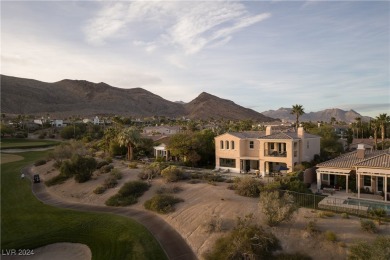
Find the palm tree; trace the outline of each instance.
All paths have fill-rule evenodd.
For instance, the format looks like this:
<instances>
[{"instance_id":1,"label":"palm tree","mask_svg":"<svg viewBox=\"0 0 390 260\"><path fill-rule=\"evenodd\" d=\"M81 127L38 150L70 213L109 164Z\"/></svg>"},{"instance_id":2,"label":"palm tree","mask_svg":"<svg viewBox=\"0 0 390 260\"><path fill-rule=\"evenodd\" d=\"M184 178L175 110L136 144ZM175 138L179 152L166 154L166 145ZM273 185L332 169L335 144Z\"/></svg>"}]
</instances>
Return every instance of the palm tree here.
<instances>
[{"instance_id":1,"label":"palm tree","mask_svg":"<svg viewBox=\"0 0 390 260\"><path fill-rule=\"evenodd\" d=\"M357 138L359 138L359 127L360 129L359 124L361 127L361 118L360 117L356 117L355 119L357 128Z\"/></svg>"},{"instance_id":2,"label":"palm tree","mask_svg":"<svg viewBox=\"0 0 390 260\"><path fill-rule=\"evenodd\" d=\"M381 130L382 147L382 151L384 148L385 131L385 127L390 121L390 116L386 116L388 115L385 113L384 114L380 114L380 115L376 117L376 119L378 122L380 126Z\"/></svg>"},{"instance_id":3,"label":"palm tree","mask_svg":"<svg viewBox=\"0 0 390 260\"><path fill-rule=\"evenodd\" d=\"M296 115L296 129L298 129L299 123L299 117L304 114L304 109L302 105L295 104L297 105L293 105L291 112L291 114Z\"/></svg>"},{"instance_id":4,"label":"palm tree","mask_svg":"<svg viewBox=\"0 0 390 260\"><path fill-rule=\"evenodd\" d=\"M128 160L133 160L133 147L140 143L141 137L139 132L136 128L132 127L128 128L126 128L121 131L118 136L118 142L120 145L121 146L127 146L128 150Z\"/></svg>"},{"instance_id":5,"label":"palm tree","mask_svg":"<svg viewBox=\"0 0 390 260\"><path fill-rule=\"evenodd\" d=\"M373 129L374 133L374 142L375 150L377 150L377 137L378 129L380 125L378 121L379 120L374 119L372 120L371 121L371 128Z\"/></svg>"}]
</instances>

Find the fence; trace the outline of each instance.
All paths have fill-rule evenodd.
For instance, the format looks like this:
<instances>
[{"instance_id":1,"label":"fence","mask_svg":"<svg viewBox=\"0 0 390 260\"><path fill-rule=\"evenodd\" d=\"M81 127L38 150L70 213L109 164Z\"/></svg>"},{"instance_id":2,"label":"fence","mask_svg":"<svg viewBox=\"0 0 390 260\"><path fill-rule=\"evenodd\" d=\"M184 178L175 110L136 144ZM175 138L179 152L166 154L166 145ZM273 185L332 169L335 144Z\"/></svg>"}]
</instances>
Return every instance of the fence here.
<instances>
[{"instance_id":1,"label":"fence","mask_svg":"<svg viewBox=\"0 0 390 260\"><path fill-rule=\"evenodd\" d=\"M390 212L390 204L386 204L382 203L362 200L343 198L330 197L322 195L311 194L305 193L300 193L286 190L281 192L287 192L292 195L299 206L302 207L316 209L322 209L351 214L359 216L367 217L369 210L375 208L379 207L383 208L387 211L388 219Z\"/></svg>"}]
</instances>

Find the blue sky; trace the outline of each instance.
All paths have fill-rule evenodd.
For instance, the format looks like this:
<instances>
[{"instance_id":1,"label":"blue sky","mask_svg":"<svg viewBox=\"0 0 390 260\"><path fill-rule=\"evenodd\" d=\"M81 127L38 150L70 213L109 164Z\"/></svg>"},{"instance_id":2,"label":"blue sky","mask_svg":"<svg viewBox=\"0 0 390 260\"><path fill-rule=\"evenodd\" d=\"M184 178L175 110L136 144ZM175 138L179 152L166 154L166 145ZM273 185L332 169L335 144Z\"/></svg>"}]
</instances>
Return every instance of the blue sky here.
<instances>
[{"instance_id":1,"label":"blue sky","mask_svg":"<svg viewBox=\"0 0 390 260\"><path fill-rule=\"evenodd\" d=\"M390 113L390 1L247 1L243 2L223 1L71 1L1 1L1 74L53 82L65 79L82 79L94 82L104 82L115 87L126 88L142 87L168 100L189 102L204 91L260 112L300 104L309 112L330 108L353 109L364 115L376 117L380 113Z\"/></svg>"}]
</instances>

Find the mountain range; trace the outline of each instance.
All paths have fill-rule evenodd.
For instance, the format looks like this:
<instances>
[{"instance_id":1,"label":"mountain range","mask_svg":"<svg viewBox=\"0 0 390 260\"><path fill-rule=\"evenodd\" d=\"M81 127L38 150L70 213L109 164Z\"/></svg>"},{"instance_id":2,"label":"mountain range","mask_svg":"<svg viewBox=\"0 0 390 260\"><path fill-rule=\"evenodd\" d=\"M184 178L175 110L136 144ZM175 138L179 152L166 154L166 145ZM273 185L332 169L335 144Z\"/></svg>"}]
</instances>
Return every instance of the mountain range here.
<instances>
[{"instance_id":1,"label":"mountain range","mask_svg":"<svg viewBox=\"0 0 390 260\"><path fill-rule=\"evenodd\" d=\"M223 99L204 92L189 103L177 102L172 102L141 88L124 89L113 87L105 83L94 83L83 80L71 80L67 79L52 83L43 82L35 80L1 75L1 109L2 113L14 114L23 114L44 115L49 114L58 117L66 117L72 115L92 116L93 115L121 115L141 117L154 116L183 117L194 119L222 118L231 120L250 119L260 122L274 121L273 118L267 117L256 111L240 106L229 100Z\"/></svg>"},{"instance_id":2,"label":"mountain range","mask_svg":"<svg viewBox=\"0 0 390 260\"><path fill-rule=\"evenodd\" d=\"M299 121L304 122L309 122L307 121L315 122L322 121L326 122L330 122L333 116L337 121L341 121L349 123L351 122L355 122L358 117L363 121L366 122L370 121L370 117L360 115L360 114L353 110L346 111L336 108L330 108L332 109L327 109L316 112L312 112L306 113L299 117ZM283 108L283 107L276 110L270 110L262 112L262 114L273 118L277 118L283 121L290 122L295 122L296 116L291 113L292 108Z\"/></svg>"},{"instance_id":3,"label":"mountain range","mask_svg":"<svg viewBox=\"0 0 390 260\"><path fill-rule=\"evenodd\" d=\"M105 83L94 83L83 80L72 80L66 79L53 83L49 83L30 79L1 75L1 112L8 114L29 114L41 116L48 114L53 117L63 118L73 115L87 116L102 115L119 115L139 117L155 116L182 117L193 119L222 119L232 120L251 119L258 122L268 122L278 120L295 122L295 116L291 114L291 108L281 108L277 110L270 110L260 113L251 109L245 108L231 101L203 92L188 104L181 101L172 102L141 88L124 89L111 86ZM300 117L300 121L310 121L314 122L321 121L330 122L333 116L337 121L354 122L358 116L364 121L369 121L369 117L363 116L352 110L346 111L336 108L306 113Z\"/></svg>"}]
</instances>

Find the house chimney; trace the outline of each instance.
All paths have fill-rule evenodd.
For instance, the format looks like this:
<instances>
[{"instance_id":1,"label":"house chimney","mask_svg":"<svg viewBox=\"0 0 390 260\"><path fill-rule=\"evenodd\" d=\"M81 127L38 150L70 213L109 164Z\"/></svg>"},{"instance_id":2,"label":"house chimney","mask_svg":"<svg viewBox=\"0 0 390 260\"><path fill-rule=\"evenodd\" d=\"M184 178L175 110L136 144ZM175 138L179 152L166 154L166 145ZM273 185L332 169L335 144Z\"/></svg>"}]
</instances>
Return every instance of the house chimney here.
<instances>
[{"instance_id":1,"label":"house chimney","mask_svg":"<svg viewBox=\"0 0 390 260\"><path fill-rule=\"evenodd\" d=\"M365 157L365 149L364 144L358 144L357 151L357 158L360 159L364 159Z\"/></svg>"},{"instance_id":2,"label":"house chimney","mask_svg":"<svg viewBox=\"0 0 390 260\"><path fill-rule=\"evenodd\" d=\"M305 132L303 127L301 125L299 128L298 126L297 133L298 137L303 138L304 138Z\"/></svg>"},{"instance_id":3,"label":"house chimney","mask_svg":"<svg viewBox=\"0 0 390 260\"><path fill-rule=\"evenodd\" d=\"M266 136L268 136L272 134L272 126L267 126L266 129Z\"/></svg>"}]
</instances>

